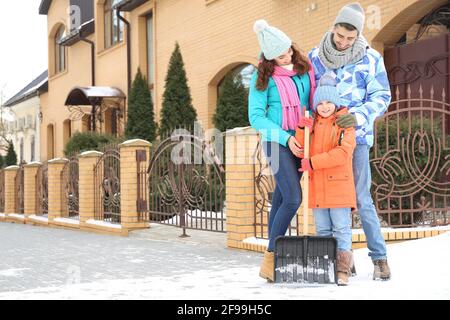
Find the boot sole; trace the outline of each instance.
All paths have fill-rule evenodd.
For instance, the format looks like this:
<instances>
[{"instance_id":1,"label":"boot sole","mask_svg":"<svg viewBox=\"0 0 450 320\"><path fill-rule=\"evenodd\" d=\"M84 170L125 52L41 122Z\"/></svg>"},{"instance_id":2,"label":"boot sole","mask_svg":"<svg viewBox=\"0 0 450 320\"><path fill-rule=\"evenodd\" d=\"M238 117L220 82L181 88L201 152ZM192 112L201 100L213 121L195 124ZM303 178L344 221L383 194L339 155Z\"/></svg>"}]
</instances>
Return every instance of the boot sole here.
<instances>
[{"instance_id":1,"label":"boot sole","mask_svg":"<svg viewBox=\"0 0 450 320\"><path fill-rule=\"evenodd\" d=\"M268 281L266 282L273 283L274 281L272 279L267 276L264 275L260 273L259 272L259 276L264 279Z\"/></svg>"},{"instance_id":2,"label":"boot sole","mask_svg":"<svg viewBox=\"0 0 450 320\"><path fill-rule=\"evenodd\" d=\"M347 283L343 282L342 282L338 280L338 284L336 285L341 286L347 286L348 285L348 281Z\"/></svg>"},{"instance_id":3,"label":"boot sole","mask_svg":"<svg viewBox=\"0 0 450 320\"><path fill-rule=\"evenodd\" d=\"M373 278L374 281L386 281L390 280L390 277L381 277L377 278Z\"/></svg>"}]
</instances>

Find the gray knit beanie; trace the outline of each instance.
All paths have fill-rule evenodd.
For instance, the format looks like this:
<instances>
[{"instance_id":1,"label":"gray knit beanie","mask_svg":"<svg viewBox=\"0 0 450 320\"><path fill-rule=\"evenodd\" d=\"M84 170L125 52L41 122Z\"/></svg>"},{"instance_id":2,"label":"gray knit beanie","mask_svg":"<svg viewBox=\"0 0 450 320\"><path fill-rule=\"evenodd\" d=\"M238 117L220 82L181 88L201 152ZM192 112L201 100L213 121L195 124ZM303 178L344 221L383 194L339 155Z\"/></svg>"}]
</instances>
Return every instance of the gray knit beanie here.
<instances>
[{"instance_id":1,"label":"gray knit beanie","mask_svg":"<svg viewBox=\"0 0 450 320\"><path fill-rule=\"evenodd\" d=\"M333 103L338 110L341 106L341 102L340 97L338 90L336 86L337 84L335 79L330 73L325 73L320 79L318 85L314 94L313 102L313 106L312 111L316 111L317 107L321 102L326 101Z\"/></svg>"},{"instance_id":2,"label":"gray knit beanie","mask_svg":"<svg viewBox=\"0 0 450 320\"><path fill-rule=\"evenodd\" d=\"M356 3L352 3L345 6L341 9L337 16L335 22L334 20L334 25L341 23L347 23L354 26L357 30L359 35L361 35L363 31L365 22L365 14L364 10L360 4L357 1Z\"/></svg>"}]
</instances>

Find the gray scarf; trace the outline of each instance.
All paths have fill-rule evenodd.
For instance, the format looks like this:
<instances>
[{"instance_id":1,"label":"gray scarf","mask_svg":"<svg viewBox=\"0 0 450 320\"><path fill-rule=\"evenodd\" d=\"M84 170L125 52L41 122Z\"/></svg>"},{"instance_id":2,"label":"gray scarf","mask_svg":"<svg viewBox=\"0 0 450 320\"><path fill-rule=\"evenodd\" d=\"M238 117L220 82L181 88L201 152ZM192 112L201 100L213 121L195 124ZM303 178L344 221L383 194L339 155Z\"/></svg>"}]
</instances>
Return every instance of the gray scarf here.
<instances>
[{"instance_id":1,"label":"gray scarf","mask_svg":"<svg viewBox=\"0 0 450 320\"><path fill-rule=\"evenodd\" d=\"M358 36L353 46L343 51L338 51L333 43L332 38L333 35L332 32L327 32L321 41L319 48L319 56L323 64L329 69L337 69L345 65L355 63L363 58L366 53L367 48L368 44L366 40L363 36Z\"/></svg>"}]
</instances>

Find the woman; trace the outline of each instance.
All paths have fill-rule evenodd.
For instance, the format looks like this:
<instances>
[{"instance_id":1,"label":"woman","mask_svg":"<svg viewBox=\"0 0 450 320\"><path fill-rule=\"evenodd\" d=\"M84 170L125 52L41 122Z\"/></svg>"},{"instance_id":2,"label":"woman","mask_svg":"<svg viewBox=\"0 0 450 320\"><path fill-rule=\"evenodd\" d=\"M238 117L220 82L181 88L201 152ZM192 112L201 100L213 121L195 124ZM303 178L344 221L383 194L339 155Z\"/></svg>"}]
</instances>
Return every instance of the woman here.
<instances>
[{"instance_id":1,"label":"woman","mask_svg":"<svg viewBox=\"0 0 450 320\"><path fill-rule=\"evenodd\" d=\"M251 126L261 133L263 149L268 160L276 182L269 219L269 243L260 271L260 276L269 281L274 281L274 244L277 237L285 234L290 223L301 203L302 195L300 184L302 173L297 171L300 165L299 157L302 151L301 145L295 138L295 130L302 116L301 111L302 106L309 107L312 103L314 87L314 73L307 57L301 53L284 32L268 24L265 20L257 20L254 25L254 30L257 34L262 53L258 67L251 80L249 94L249 119Z\"/></svg>"}]
</instances>

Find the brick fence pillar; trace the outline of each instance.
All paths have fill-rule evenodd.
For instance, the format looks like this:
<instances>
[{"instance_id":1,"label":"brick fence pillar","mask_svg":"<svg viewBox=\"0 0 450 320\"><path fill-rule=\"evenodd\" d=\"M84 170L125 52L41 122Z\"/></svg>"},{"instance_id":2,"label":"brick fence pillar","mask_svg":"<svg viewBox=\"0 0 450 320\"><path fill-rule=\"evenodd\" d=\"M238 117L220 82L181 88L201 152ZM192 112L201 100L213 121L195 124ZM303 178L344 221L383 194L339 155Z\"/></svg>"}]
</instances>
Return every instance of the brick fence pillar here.
<instances>
[{"instance_id":1,"label":"brick fence pillar","mask_svg":"<svg viewBox=\"0 0 450 320\"><path fill-rule=\"evenodd\" d=\"M254 216L255 212L254 193L254 178L253 155L258 143L258 137L257 132L253 129L249 127L234 129L226 132L226 143L225 147L226 155L226 201L227 205L226 209L227 223L227 247L243 248L242 240L254 236Z\"/></svg>"},{"instance_id":2,"label":"brick fence pillar","mask_svg":"<svg viewBox=\"0 0 450 320\"><path fill-rule=\"evenodd\" d=\"M37 214L36 199L37 195L36 184L36 176L39 169L43 164L40 162L32 162L32 163L24 165L24 208L25 216L35 215Z\"/></svg>"},{"instance_id":3,"label":"brick fence pillar","mask_svg":"<svg viewBox=\"0 0 450 320\"><path fill-rule=\"evenodd\" d=\"M120 202L121 208L121 223L122 227L130 230L149 227L149 223L144 221L139 221L138 205L137 201L138 185L138 172L143 167L147 168L149 160L150 143L144 140L138 139L134 139L125 142L119 145L120 151L120 182L121 198ZM137 164L138 157L141 157L141 162L139 168ZM147 190L142 190L142 192L147 192Z\"/></svg>"},{"instance_id":4,"label":"brick fence pillar","mask_svg":"<svg viewBox=\"0 0 450 320\"><path fill-rule=\"evenodd\" d=\"M87 151L80 154L79 159L79 206L80 222L80 226L88 220L94 219L94 209L95 205L94 196L94 169L97 162L103 153L96 151Z\"/></svg>"},{"instance_id":5,"label":"brick fence pillar","mask_svg":"<svg viewBox=\"0 0 450 320\"><path fill-rule=\"evenodd\" d=\"M255 236L255 174L254 167L256 159L254 157L257 147L259 139L258 133L251 127L232 129L226 132L226 189L227 211L227 245L230 247L261 251L266 250L263 244L251 244L243 243L242 240ZM298 222L297 226L300 236L302 233L303 221L302 206L297 210ZM315 234L312 210L308 210L309 234ZM261 161L265 164L267 161L263 153ZM264 236L267 237L267 227L264 227ZM266 214L262 223L267 224ZM302 178L301 184L303 189L304 183Z\"/></svg>"},{"instance_id":6,"label":"brick fence pillar","mask_svg":"<svg viewBox=\"0 0 450 320\"><path fill-rule=\"evenodd\" d=\"M48 161L48 214L49 222L56 218L62 218L62 206L63 202L61 190L62 184L61 173L66 163L68 163L68 159L62 158L56 158Z\"/></svg>"},{"instance_id":7,"label":"brick fence pillar","mask_svg":"<svg viewBox=\"0 0 450 320\"><path fill-rule=\"evenodd\" d=\"M6 168L5 169L5 212L6 214L17 213L16 210L16 194L15 179L17 174L19 170L19 166L10 166Z\"/></svg>"}]
</instances>

